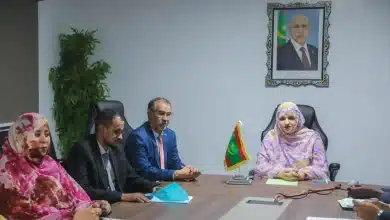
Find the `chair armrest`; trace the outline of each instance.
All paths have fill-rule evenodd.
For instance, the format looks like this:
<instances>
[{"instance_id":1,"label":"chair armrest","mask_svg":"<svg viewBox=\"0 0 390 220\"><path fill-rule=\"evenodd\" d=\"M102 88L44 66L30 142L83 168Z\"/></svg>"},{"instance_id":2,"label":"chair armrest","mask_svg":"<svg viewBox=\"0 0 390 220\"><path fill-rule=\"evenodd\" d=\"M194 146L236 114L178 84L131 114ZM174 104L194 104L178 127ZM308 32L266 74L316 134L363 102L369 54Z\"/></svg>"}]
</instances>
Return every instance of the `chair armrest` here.
<instances>
[{"instance_id":1,"label":"chair armrest","mask_svg":"<svg viewBox=\"0 0 390 220\"><path fill-rule=\"evenodd\" d=\"M336 176L338 172L340 169L341 165L338 163L331 163L329 166L330 179L331 181L335 181Z\"/></svg>"},{"instance_id":2,"label":"chair armrest","mask_svg":"<svg viewBox=\"0 0 390 220\"><path fill-rule=\"evenodd\" d=\"M251 169L248 174L249 177L253 179L255 175L255 170L253 169Z\"/></svg>"}]
</instances>

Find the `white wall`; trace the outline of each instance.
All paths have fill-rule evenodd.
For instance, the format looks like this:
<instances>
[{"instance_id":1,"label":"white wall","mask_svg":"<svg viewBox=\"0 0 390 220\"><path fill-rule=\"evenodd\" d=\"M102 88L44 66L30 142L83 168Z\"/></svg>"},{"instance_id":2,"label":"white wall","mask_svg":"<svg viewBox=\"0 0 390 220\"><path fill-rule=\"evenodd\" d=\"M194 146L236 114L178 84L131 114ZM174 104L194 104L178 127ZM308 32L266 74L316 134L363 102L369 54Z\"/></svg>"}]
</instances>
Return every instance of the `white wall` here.
<instances>
[{"instance_id":1,"label":"white wall","mask_svg":"<svg viewBox=\"0 0 390 220\"><path fill-rule=\"evenodd\" d=\"M329 138L328 158L330 162L340 162L342 167L337 180L353 180L390 185L390 174L387 170L390 145L386 141L388 100L390 77L390 44L388 38L390 31L388 27L390 0L339 0L333 2L330 20L330 50L329 59L330 89L278 87L273 89L264 87L264 77L266 73L266 47L267 27L266 2L262 0L202 0L198 1L184 0L121 0L112 1L102 0L51 0L40 3L39 37L40 41L40 111L50 117L51 93L47 80L48 68L58 61L56 42L58 33L65 30L68 23L80 28L99 29L98 36L102 42L97 58L105 58L112 66L113 73L108 79L111 98L121 100L126 108L126 116L131 126L139 126L146 118L146 107L148 100L156 96L166 96L173 104L174 115L171 125L177 132L180 152L185 162L200 168L205 173L224 173L223 158L234 124L238 120L242 120L245 126L243 130L248 149L252 157L249 168L255 165L256 154L260 145L260 134L267 124L276 105L283 101L292 101L309 104L315 107L321 125Z\"/></svg>"},{"instance_id":2,"label":"white wall","mask_svg":"<svg viewBox=\"0 0 390 220\"><path fill-rule=\"evenodd\" d=\"M39 112L47 117L49 121L49 126L53 134L55 130L55 122L54 122L51 109L52 109L53 92L48 80L49 72L50 68L58 65L59 57L59 47L58 34L68 30L74 19L71 1L51 0L47 1L42 1L38 2L38 38L39 50L38 54L39 60ZM52 135L55 146L58 141L58 135ZM56 152L58 155L58 150Z\"/></svg>"}]
</instances>

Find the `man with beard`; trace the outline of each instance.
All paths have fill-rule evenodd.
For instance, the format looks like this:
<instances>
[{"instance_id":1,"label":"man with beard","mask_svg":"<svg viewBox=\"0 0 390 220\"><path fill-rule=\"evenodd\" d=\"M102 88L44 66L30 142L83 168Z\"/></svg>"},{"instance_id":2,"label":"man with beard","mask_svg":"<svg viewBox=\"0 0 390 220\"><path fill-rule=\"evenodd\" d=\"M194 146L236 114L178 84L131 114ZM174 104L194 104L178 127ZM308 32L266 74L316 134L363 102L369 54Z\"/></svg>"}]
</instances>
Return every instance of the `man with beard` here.
<instances>
[{"instance_id":1,"label":"man with beard","mask_svg":"<svg viewBox=\"0 0 390 220\"><path fill-rule=\"evenodd\" d=\"M184 165L181 160L178 152L175 132L167 127L172 113L171 108L171 104L166 98L158 97L151 100L148 104L147 113L148 117L148 121L136 129L129 135L125 149L126 155L128 160L136 169L141 175L150 180L170 181L175 180L195 180L200 174L199 170L188 165Z\"/></svg>"},{"instance_id":2,"label":"man with beard","mask_svg":"<svg viewBox=\"0 0 390 220\"><path fill-rule=\"evenodd\" d=\"M148 180L136 174L135 170L130 166L122 149L124 122L120 114L112 110L105 110L98 113L95 119L95 134L91 134L88 139L77 142L72 148L66 161L66 166L69 173L85 190L93 200L106 200L112 203L121 201L134 202L151 202L144 195L144 193L152 192L155 183Z\"/></svg>"}]
</instances>

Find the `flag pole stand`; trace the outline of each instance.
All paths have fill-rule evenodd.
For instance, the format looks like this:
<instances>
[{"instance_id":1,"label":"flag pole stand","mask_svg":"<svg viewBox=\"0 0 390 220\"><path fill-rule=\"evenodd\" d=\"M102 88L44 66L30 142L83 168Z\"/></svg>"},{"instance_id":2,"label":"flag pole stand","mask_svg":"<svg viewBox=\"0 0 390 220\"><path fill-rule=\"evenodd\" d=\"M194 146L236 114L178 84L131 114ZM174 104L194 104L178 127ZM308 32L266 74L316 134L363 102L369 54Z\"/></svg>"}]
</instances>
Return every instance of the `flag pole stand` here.
<instances>
[{"instance_id":1,"label":"flag pole stand","mask_svg":"<svg viewBox=\"0 0 390 220\"><path fill-rule=\"evenodd\" d=\"M230 179L226 181L226 184L235 185L251 185L252 183L253 177L242 175L241 172L240 165L235 171L235 173ZM239 125L243 125L243 124L240 119L239 122L238 120Z\"/></svg>"},{"instance_id":2,"label":"flag pole stand","mask_svg":"<svg viewBox=\"0 0 390 220\"><path fill-rule=\"evenodd\" d=\"M238 180L242 180L246 178L246 176L242 175L240 171L241 171L240 166L237 170L236 168L236 174L233 175L232 179Z\"/></svg>"},{"instance_id":3,"label":"flag pole stand","mask_svg":"<svg viewBox=\"0 0 390 220\"><path fill-rule=\"evenodd\" d=\"M226 184L233 185L251 185L252 183L252 178L251 178L248 176L242 175L240 172L240 168L236 169L236 174L234 174L227 182L226 180Z\"/></svg>"}]
</instances>

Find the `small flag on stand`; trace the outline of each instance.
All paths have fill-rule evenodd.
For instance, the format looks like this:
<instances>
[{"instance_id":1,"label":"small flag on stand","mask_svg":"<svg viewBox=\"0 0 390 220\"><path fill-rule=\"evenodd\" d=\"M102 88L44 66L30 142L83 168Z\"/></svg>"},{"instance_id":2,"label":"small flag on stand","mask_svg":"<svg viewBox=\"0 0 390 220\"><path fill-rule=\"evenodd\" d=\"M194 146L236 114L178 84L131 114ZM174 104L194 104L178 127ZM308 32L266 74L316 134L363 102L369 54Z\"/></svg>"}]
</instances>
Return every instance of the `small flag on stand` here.
<instances>
[{"instance_id":1,"label":"small flag on stand","mask_svg":"<svg viewBox=\"0 0 390 220\"><path fill-rule=\"evenodd\" d=\"M228 145L226 150L224 162L225 168L226 170L231 171L236 169L247 163L250 159L248 152L247 154L245 143L242 136L241 129L242 122L238 121L235 126L233 131Z\"/></svg>"}]
</instances>

